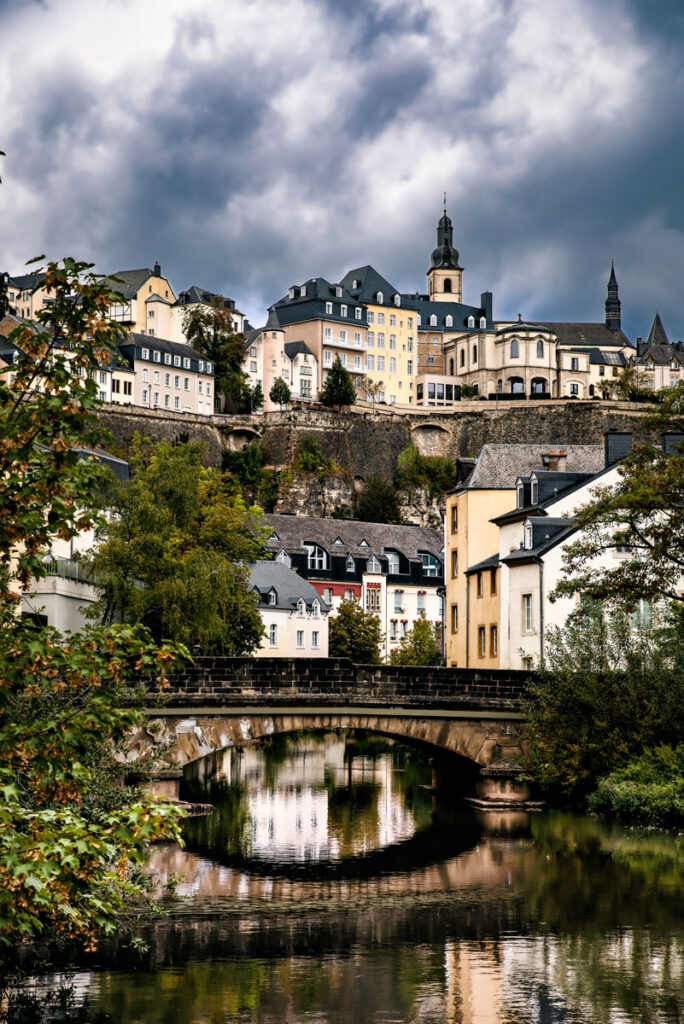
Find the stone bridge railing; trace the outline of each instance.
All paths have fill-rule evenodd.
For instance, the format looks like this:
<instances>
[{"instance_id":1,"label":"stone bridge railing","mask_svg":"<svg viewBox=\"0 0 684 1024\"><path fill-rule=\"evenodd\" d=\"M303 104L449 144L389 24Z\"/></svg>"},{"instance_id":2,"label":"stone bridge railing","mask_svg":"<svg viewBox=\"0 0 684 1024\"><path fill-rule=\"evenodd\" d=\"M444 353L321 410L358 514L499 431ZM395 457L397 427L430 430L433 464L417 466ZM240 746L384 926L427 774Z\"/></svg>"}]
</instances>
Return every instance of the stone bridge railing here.
<instances>
[{"instance_id":1,"label":"stone bridge railing","mask_svg":"<svg viewBox=\"0 0 684 1024\"><path fill-rule=\"evenodd\" d=\"M465 708L511 708L518 705L530 672L448 668L432 666L422 667L382 665L355 665L345 658L247 658L197 657L194 665L171 677L169 686L164 692L164 706L205 707L267 704L270 708L280 704L305 706L333 701L353 705L421 707L437 709L458 706Z\"/></svg>"}]
</instances>

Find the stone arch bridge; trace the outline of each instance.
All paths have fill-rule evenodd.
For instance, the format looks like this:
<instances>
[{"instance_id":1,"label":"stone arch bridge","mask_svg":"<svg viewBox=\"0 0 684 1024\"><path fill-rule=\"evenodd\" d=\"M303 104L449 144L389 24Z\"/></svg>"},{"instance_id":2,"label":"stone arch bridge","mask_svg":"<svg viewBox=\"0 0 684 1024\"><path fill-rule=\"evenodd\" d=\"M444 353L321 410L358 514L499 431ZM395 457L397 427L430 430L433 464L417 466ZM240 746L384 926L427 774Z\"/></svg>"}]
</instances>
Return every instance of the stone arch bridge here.
<instances>
[{"instance_id":1,"label":"stone arch bridge","mask_svg":"<svg viewBox=\"0 0 684 1024\"><path fill-rule=\"evenodd\" d=\"M398 666L356 666L345 659L198 658L192 667L171 678L169 687L159 695L150 695L144 724L129 735L127 756L131 759L157 754L168 769L177 769L226 747L240 747L272 735L305 730L359 729L423 747L432 753L436 787L465 774L473 780L476 799L490 804L519 806L530 798L527 785L517 780L525 750L525 722L519 705L527 673Z\"/></svg>"}]
</instances>

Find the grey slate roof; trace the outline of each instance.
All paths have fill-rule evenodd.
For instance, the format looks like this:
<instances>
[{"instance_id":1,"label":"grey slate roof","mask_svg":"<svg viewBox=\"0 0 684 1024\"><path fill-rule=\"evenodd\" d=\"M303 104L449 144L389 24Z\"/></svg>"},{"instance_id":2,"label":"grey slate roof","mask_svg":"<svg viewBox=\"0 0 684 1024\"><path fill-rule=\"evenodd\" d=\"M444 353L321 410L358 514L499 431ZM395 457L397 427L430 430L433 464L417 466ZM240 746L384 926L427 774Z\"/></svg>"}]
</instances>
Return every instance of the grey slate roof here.
<instances>
[{"instance_id":1,"label":"grey slate roof","mask_svg":"<svg viewBox=\"0 0 684 1024\"><path fill-rule=\"evenodd\" d=\"M173 303L168 299L164 298L157 293L153 293L146 298L144 302L153 302L157 301L171 306Z\"/></svg>"},{"instance_id":2,"label":"grey slate roof","mask_svg":"<svg viewBox=\"0 0 684 1024\"><path fill-rule=\"evenodd\" d=\"M315 517L302 517L271 513L264 516L265 522L278 537L277 541L268 541L265 547L275 552L283 548L301 551L303 542L314 542L334 554L364 556L368 558L371 554L382 555L384 549L396 550L409 558L417 559L419 551L427 551L440 559L444 541L440 532L417 526L370 523L353 520L338 520ZM337 539L341 540L342 544L334 544ZM367 546L360 545L365 539Z\"/></svg>"},{"instance_id":3,"label":"grey slate roof","mask_svg":"<svg viewBox=\"0 0 684 1024\"><path fill-rule=\"evenodd\" d=\"M527 475L534 470L544 470L542 456L552 451L564 451L566 456L564 469L568 472L597 473L604 467L604 445L557 445L553 446L537 444L485 444L482 449L466 485L470 489L503 489L514 488L517 477Z\"/></svg>"},{"instance_id":4,"label":"grey slate roof","mask_svg":"<svg viewBox=\"0 0 684 1024\"><path fill-rule=\"evenodd\" d=\"M482 308L455 302L437 301L430 301L428 296L417 294L401 294L401 307L412 309L421 314L421 320L418 331L454 332L479 331L479 318L486 315L486 311ZM475 320L475 327L469 329L466 322L471 315ZM453 325L448 327L444 324L448 315L452 315ZM435 315L437 319L437 325L430 325L430 315Z\"/></svg>"},{"instance_id":5,"label":"grey slate roof","mask_svg":"<svg viewBox=\"0 0 684 1024\"><path fill-rule=\"evenodd\" d=\"M550 329L556 334L559 344L567 346L587 346L603 348L618 347L635 347L622 330L611 331L604 323L570 322L552 322L540 321L539 326Z\"/></svg>"},{"instance_id":6,"label":"grey slate roof","mask_svg":"<svg viewBox=\"0 0 684 1024\"><path fill-rule=\"evenodd\" d=\"M220 299L224 308L237 312L234 300L195 285L193 285L179 293L178 298L173 305L178 306L201 303L209 305L213 305L216 301Z\"/></svg>"},{"instance_id":7,"label":"grey slate roof","mask_svg":"<svg viewBox=\"0 0 684 1024\"><path fill-rule=\"evenodd\" d=\"M495 568L498 566L500 559L499 553L498 552L473 565L466 570L466 575L470 575L485 570Z\"/></svg>"},{"instance_id":8,"label":"grey slate roof","mask_svg":"<svg viewBox=\"0 0 684 1024\"><path fill-rule=\"evenodd\" d=\"M669 345L669 339L663 325L660 317L658 313L656 313L647 340L647 345Z\"/></svg>"},{"instance_id":9,"label":"grey slate roof","mask_svg":"<svg viewBox=\"0 0 684 1024\"><path fill-rule=\"evenodd\" d=\"M32 273L16 276L10 276L9 281L9 285L21 291L32 291L42 284L46 276L44 272Z\"/></svg>"},{"instance_id":10,"label":"grey slate roof","mask_svg":"<svg viewBox=\"0 0 684 1024\"><path fill-rule=\"evenodd\" d=\"M355 298L365 303L377 304L377 292L383 292L383 305L394 306L392 298L399 291L370 265L351 270L341 279L340 284ZM357 286L353 287L356 280Z\"/></svg>"},{"instance_id":11,"label":"grey slate roof","mask_svg":"<svg viewBox=\"0 0 684 1024\"><path fill-rule=\"evenodd\" d=\"M163 339L157 336L145 335L135 332L129 332L127 339L119 344L119 350L129 359L132 348L145 348L151 351L156 350L163 352L167 352L197 361L212 362L203 355L186 344Z\"/></svg>"},{"instance_id":12,"label":"grey slate roof","mask_svg":"<svg viewBox=\"0 0 684 1024\"><path fill-rule=\"evenodd\" d=\"M250 582L250 588L255 589L265 598L271 590L275 590L277 595L276 604L269 607L291 610L296 607L299 600L303 598L309 609L315 599L317 600L323 612L328 612L328 606L316 588L290 568L280 563L273 561L259 560L249 564Z\"/></svg>"},{"instance_id":13,"label":"grey slate roof","mask_svg":"<svg viewBox=\"0 0 684 1024\"><path fill-rule=\"evenodd\" d=\"M120 270L110 277L104 278L104 283L114 291L120 294L127 300L135 297L142 286L149 277L153 276L153 271L149 268L141 268L132 270ZM113 278L120 278L120 281L113 280Z\"/></svg>"},{"instance_id":14,"label":"grey slate roof","mask_svg":"<svg viewBox=\"0 0 684 1024\"><path fill-rule=\"evenodd\" d=\"M305 354L314 356L313 352L303 340L297 340L299 341L287 342L285 343L284 348L285 353L290 360L294 360L297 354Z\"/></svg>"},{"instance_id":15,"label":"grey slate roof","mask_svg":"<svg viewBox=\"0 0 684 1024\"><path fill-rule=\"evenodd\" d=\"M521 548L502 558L502 562L511 565L522 563L539 557L568 537L577 530L573 520L565 518L543 517L528 517L527 521L532 525L533 533L532 548Z\"/></svg>"},{"instance_id":16,"label":"grey slate roof","mask_svg":"<svg viewBox=\"0 0 684 1024\"><path fill-rule=\"evenodd\" d=\"M546 325L536 324L518 320L497 330L497 335L508 333L523 332L548 332L550 328Z\"/></svg>"}]
</instances>

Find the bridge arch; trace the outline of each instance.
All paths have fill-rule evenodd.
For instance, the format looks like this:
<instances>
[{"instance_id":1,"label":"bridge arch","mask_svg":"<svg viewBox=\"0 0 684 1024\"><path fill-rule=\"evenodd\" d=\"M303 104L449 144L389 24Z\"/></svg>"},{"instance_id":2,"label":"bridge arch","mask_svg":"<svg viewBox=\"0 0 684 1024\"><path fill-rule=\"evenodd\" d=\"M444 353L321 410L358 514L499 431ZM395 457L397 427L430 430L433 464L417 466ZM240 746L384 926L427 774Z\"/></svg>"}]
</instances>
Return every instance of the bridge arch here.
<instances>
[{"instance_id":1,"label":"bridge arch","mask_svg":"<svg viewBox=\"0 0 684 1024\"><path fill-rule=\"evenodd\" d=\"M234 428L227 433L226 438L228 448L232 451L241 451L247 444L260 438L260 431L254 427L247 424Z\"/></svg>"}]
</instances>

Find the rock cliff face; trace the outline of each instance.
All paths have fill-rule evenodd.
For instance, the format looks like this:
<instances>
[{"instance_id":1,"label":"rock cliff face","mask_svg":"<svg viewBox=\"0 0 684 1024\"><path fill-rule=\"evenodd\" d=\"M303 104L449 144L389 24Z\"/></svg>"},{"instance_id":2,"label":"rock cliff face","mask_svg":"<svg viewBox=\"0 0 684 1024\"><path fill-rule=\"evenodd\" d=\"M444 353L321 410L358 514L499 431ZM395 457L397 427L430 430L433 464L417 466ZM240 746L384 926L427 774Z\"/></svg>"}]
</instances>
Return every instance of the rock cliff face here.
<instances>
[{"instance_id":1,"label":"rock cliff face","mask_svg":"<svg viewBox=\"0 0 684 1024\"><path fill-rule=\"evenodd\" d=\"M461 402L456 410L419 413L364 413L301 409L255 416L215 416L209 424L205 417L129 407L105 406L99 414L104 426L113 434L116 453L126 457L135 433L156 440L200 440L206 443L206 465L220 465L224 449L238 450L255 439L265 448L267 463L280 470L291 466L303 437L313 434L324 454L338 465L341 471L321 480L317 474L284 474L276 509L302 515L329 516L336 507L352 506L354 495L372 477L392 481L400 451L413 443L423 455L475 457L486 442L521 442L553 445L602 443L604 431L611 428L633 432L636 440L647 440L642 421L649 407L619 402L560 401L495 403L491 402ZM399 495L405 520L439 528L444 503L432 500L423 490Z\"/></svg>"}]
</instances>

